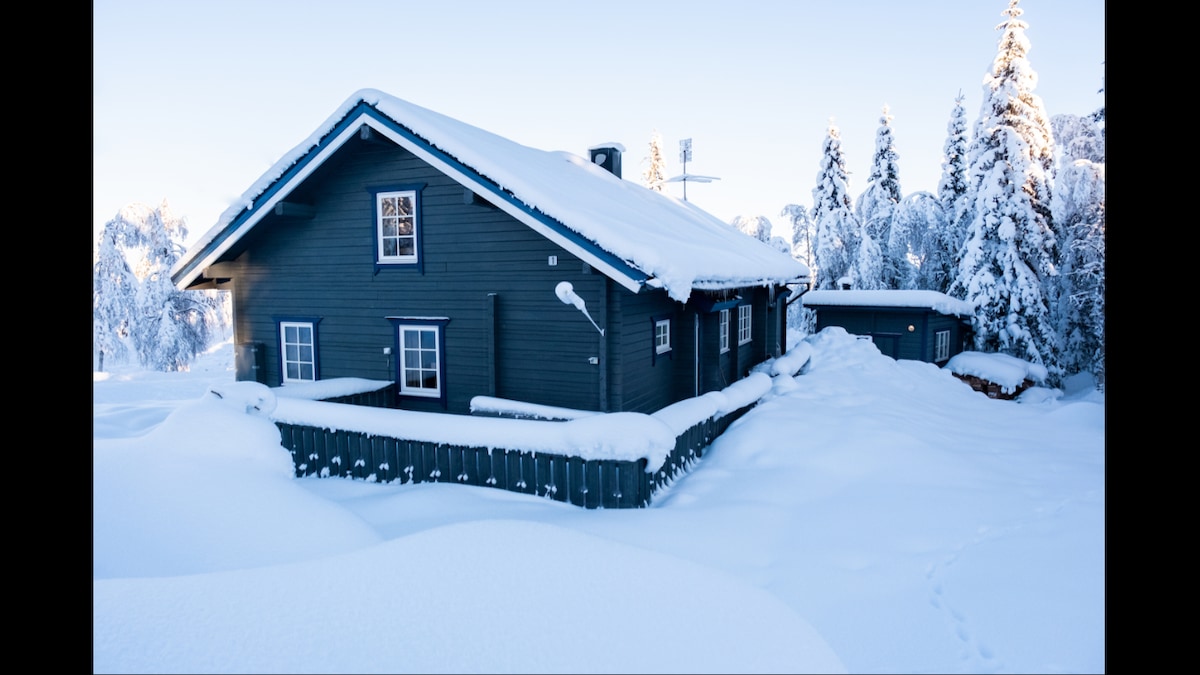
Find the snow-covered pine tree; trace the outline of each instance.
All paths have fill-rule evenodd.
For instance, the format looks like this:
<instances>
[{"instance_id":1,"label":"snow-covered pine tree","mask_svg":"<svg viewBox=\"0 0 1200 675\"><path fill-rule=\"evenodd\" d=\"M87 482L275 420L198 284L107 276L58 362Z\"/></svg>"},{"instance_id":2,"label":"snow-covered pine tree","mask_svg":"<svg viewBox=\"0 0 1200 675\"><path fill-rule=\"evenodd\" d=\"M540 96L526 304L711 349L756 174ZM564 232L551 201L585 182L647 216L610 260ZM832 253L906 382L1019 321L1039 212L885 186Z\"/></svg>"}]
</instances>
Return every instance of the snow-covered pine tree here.
<instances>
[{"instance_id":1,"label":"snow-covered pine tree","mask_svg":"<svg viewBox=\"0 0 1200 675\"><path fill-rule=\"evenodd\" d=\"M813 199L812 219L815 226L816 238L813 253L815 270L814 289L825 290L839 288L841 279L849 277L851 264L859 252L859 233L861 228L849 196L848 176L841 147L840 132L831 120L824 140L820 167L812 193Z\"/></svg>"},{"instance_id":2,"label":"snow-covered pine tree","mask_svg":"<svg viewBox=\"0 0 1200 675\"><path fill-rule=\"evenodd\" d=\"M808 211L803 205L793 204L788 204L781 211L780 215L789 218L791 225L791 253L792 257L806 264L811 270L813 266L813 255L814 225Z\"/></svg>"},{"instance_id":3,"label":"snow-covered pine tree","mask_svg":"<svg viewBox=\"0 0 1200 675\"><path fill-rule=\"evenodd\" d=\"M1052 202L1053 221L1059 244L1059 259L1054 311L1061 343L1060 364L1064 373L1091 372L1103 391L1105 360L1104 304L1105 288L1105 185L1103 136L1094 116L1057 115L1052 120L1057 148L1060 152Z\"/></svg>"},{"instance_id":4,"label":"snow-covered pine tree","mask_svg":"<svg viewBox=\"0 0 1200 675\"><path fill-rule=\"evenodd\" d=\"M744 216L740 215L735 217L730 224L733 228L738 230L765 243L770 243L772 236L772 225L768 218L764 216Z\"/></svg>"},{"instance_id":5,"label":"snow-covered pine tree","mask_svg":"<svg viewBox=\"0 0 1200 675\"><path fill-rule=\"evenodd\" d=\"M643 160L647 165L642 174L644 187L662 193L665 179L666 164L662 151L662 135L654 129L649 144L649 156Z\"/></svg>"},{"instance_id":6,"label":"snow-covered pine tree","mask_svg":"<svg viewBox=\"0 0 1200 675\"><path fill-rule=\"evenodd\" d=\"M902 279L905 275L906 250L897 255L891 248L891 236L890 231L893 213L902 196L899 178L898 157L890 124L893 118L886 104L882 110L879 127L876 134L874 154L866 188L857 201L857 212L866 236L874 241L882 256L879 280L871 282L871 287L886 288L902 288Z\"/></svg>"},{"instance_id":7,"label":"snow-covered pine tree","mask_svg":"<svg viewBox=\"0 0 1200 675\"><path fill-rule=\"evenodd\" d=\"M947 229L942 240L943 245L947 246L950 259L957 265L959 252L965 239L969 220L963 216L970 211L965 203L968 191L967 157L969 140L968 127L962 91L957 96L947 128L947 136L943 149L942 173L937 191ZM942 290L949 286L947 281Z\"/></svg>"},{"instance_id":8,"label":"snow-covered pine tree","mask_svg":"<svg viewBox=\"0 0 1200 675\"><path fill-rule=\"evenodd\" d=\"M138 233L130 231L127 221L118 217L107 222L100 234L93 272L93 336L98 358L97 370L104 372L106 357L110 364L124 360L130 351L129 344L133 327L138 284L124 252Z\"/></svg>"},{"instance_id":9,"label":"snow-covered pine tree","mask_svg":"<svg viewBox=\"0 0 1200 675\"><path fill-rule=\"evenodd\" d=\"M208 299L207 292L178 291L170 279L170 270L181 255L187 232L185 219L174 217L165 199L158 208L152 210L142 205L135 205L130 211L139 213L139 226L146 246L140 273L141 283L136 303L137 327L134 336L140 362L145 367L166 372L186 370L192 359L207 347L223 326L223 314L215 310L219 305Z\"/></svg>"},{"instance_id":10,"label":"snow-covered pine tree","mask_svg":"<svg viewBox=\"0 0 1200 675\"><path fill-rule=\"evenodd\" d=\"M1050 311L1056 247L1050 212L1053 142L1049 121L1040 98L1032 93L1037 78L1027 58L1030 45L1018 0L1010 0L1001 29L998 54L983 84L984 98L969 153L969 187L970 223L958 274L950 292L974 305L975 348L980 351L1005 353L1046 367L1053 386L1061 375L1057 365L1057 335Z\"/></svg>"}]
</instances>

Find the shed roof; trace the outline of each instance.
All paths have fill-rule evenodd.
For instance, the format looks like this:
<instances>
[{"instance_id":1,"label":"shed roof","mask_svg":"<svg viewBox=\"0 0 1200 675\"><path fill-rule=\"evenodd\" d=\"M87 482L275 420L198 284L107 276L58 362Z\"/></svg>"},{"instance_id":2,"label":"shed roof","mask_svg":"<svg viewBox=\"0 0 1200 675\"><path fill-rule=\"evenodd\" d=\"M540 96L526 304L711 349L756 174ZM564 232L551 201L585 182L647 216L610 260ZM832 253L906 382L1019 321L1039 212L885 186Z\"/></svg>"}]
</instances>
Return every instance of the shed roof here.
<instances>
[{"instance_id":1,"label":"shed roof","mask_svg":"<svg viewBox=\"0 0 1200 675\"><path fill-rule=\"evenodd\" d=\"M801 303L807 307L832 306L857 307L882 307L928 309L947 315L960 316L972 316L974 311L970 303L936 291L926 290L820 290L807 292L802 296Z\"/></svg>"},{"instance_id":2,"label":"shed roof","mask_svg":"<svg viewBox=\"0 0 1200 675\"><path fill-rule=\"evenodd\" d=\"M216 224L198 240L172 270L172 279L180 288L186 287L252 229L269 211L365 125L402 146L636 293L641 287L664 288L673 299L686 302L692 291L808 281L809 271L804 264L739 231L692 204L621 179L573 153L534 149L376 90L364 89L352 95L307 139L287 153L224 212Z\"/></svg>"}]
</instances>

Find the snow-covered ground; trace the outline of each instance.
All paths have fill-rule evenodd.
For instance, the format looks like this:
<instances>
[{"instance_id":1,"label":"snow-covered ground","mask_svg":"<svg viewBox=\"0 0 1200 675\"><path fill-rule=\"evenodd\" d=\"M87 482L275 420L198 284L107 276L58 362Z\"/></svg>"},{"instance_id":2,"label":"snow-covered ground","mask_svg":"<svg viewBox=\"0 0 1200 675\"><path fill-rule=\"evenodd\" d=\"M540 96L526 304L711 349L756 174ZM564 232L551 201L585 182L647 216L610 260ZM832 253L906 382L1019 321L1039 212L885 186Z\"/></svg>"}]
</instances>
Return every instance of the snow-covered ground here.
<instances>
[{"instance_id":1,"label":"snow-covered ground","mask_svg":"<svg viewBox=\"0 0 1200 675\"><path fill-rule=\"evenodd\" d=\"M232 349L227 343L200 359L189 373L162 374L124 368L93 378L93 659L95 672L1095 672L1105 671L1105 409L1103 397L1087 386L1060 392L1035 387L1013 402L989 399L931 364L891 359L839 329L828 329L796 346L810 357L798 376L778 375L758 406L730 427L695 467L642 510L592 510L493 489L441 484L402 485L297 477L270 419L207 393L233 382Z\"/></svg>"}]
</instances>

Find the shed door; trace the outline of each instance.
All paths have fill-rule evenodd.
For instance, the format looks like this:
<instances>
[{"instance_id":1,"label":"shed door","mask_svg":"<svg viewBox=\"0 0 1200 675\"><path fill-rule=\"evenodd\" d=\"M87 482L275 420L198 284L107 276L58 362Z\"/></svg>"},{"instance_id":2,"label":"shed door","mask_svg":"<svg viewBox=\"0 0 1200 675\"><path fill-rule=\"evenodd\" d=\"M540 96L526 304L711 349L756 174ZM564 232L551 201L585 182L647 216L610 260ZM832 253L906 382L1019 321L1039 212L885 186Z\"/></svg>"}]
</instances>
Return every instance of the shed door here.
<instances>
[{"instance_id":1,"label":"shed door","mask_svg":"<svg viewBox=\"0 0 1200 675\"><path fill-rule=\"evenodd\" d=\"M876 346L884 356L888 356L894 359L898 359L899 335L893 334L882 334L872 333L871 338Z\"/></svg>"}]
</instances>

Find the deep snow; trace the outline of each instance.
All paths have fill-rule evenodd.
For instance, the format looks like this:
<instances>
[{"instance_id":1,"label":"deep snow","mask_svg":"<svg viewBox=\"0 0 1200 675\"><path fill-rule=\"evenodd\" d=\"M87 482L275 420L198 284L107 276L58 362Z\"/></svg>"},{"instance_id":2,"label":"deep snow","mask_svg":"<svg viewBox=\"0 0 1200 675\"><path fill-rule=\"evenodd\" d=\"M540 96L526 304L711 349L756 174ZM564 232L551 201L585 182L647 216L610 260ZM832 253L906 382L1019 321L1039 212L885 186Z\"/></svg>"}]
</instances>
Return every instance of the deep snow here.
<instances>
[{"instance_id":1,"label":"deep snow","mask_svg":"<svg viewBox=\"0 0 1200 675\"><path fill-rule=\"evenodd\" d=\"M95 376L93 394L93 662L95 672L1097 672L1105 670L1105 409L1103 396L1074 380L1066 393L1035 387L1015 401L990 400L932 364L893 360L839 329L829 329L796 345L791 360L805 362L798 375L784 362L758 406L733 425L689 472L642 510L593 510L492 489L440 484L403 485L293 477L290 458L265 414L208 393L213 387L235 392L229 343L204 356L189 373L152 373L129 368Z\"/></svg>"}]
</instances>

